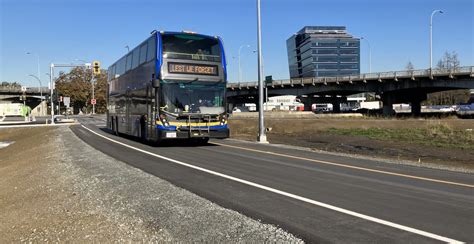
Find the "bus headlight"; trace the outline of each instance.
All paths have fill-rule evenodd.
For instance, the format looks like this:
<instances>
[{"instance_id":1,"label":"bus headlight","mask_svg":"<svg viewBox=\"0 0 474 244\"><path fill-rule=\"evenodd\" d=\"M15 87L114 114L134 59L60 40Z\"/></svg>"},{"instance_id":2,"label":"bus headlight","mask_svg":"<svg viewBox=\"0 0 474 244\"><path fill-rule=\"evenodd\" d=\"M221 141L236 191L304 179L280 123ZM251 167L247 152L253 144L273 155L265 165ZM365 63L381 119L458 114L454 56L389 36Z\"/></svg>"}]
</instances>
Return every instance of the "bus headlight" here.
<instances>
[{"instance_id":1,"label":"bus headlight","mask_svg":"<svg viewBox=\"0 0 474 244\"><path fill-rule=\"evenodd\" d=\"M164 126L168 127L169 126L169 122L167 120L167 116L164 114L160 114L160 119Z\"/></svg>"},{"instance_id":2,"label":"bus headlight","mask_svg":"<svg viewBox=\"0 0 474 244\"><path fill-rule=\"evenodd\" d=\"M226 124L227 116L224 114L220 116L220 125L222 126Z\"/></svg>"}]
</instances>

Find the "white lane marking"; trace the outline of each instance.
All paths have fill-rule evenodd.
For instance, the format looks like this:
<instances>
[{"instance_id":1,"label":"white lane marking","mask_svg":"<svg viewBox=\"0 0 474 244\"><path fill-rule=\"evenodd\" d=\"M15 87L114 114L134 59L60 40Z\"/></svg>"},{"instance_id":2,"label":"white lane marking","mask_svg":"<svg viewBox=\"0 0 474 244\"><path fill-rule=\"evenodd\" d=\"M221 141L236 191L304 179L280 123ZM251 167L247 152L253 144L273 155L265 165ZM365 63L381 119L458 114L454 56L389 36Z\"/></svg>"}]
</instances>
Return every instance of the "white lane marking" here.
<instances>
[{"instance_id":1,"label":"white lane marking","mask_svg":"<svg viewBox=\"0 0 474 244\"><path fill-rule=\"evenodd\" d=\"M308 203L342 213L363 219L394 228L409 232L416 234L448 243L464 243L464 242L453 239L428 232L410 227L398 224L388 221L362 214L349 210L334 206L297 195L276 189L228 175L186 163L141 149L123 143L102 135L90 129L83 125L80 125L84 128L94 134L105 139L123 146L146 154L158 158L191 168L214 175L234 181L251 186L281 195Z\"/></svg>"}]
</instances>

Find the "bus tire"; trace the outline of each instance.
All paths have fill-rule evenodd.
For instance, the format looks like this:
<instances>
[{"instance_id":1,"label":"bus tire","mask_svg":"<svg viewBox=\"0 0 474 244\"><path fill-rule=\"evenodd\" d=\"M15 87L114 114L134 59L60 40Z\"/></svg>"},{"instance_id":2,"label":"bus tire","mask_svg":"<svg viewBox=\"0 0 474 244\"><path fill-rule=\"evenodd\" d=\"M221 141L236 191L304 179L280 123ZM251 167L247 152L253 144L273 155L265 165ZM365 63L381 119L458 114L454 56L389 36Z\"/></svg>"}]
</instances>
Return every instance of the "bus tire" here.
<instances>
[{"instance_id":1,"label":"bus tire","mask_svg":"<svg viewBox=\"0 0 474 244\"><path fill-rule=\"evenodd\" d=\"M116 116L111 118L114 118L112 119L113 123L113 134L118 136L119 135L118 128L118 120Z\"/></svg>"}]
</instances>

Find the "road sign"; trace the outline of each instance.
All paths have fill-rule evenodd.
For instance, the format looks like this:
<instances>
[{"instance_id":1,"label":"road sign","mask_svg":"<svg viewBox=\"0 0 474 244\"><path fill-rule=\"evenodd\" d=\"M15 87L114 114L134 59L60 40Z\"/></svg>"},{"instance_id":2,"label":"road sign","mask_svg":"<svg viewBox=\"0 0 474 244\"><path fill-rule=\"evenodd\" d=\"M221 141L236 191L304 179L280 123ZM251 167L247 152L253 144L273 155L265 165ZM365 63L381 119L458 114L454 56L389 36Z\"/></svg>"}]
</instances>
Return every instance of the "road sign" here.
<instances>
[{"instance_id":1,"label":"road sign","mask_svg":"<svg viewBox=\"0 0 474 244\"><path fill-rule=\"evenodd\" d=\"M63 102L65 106L69 108L70 106L70 97L63 97Z\"/></svg>"},{"instance_id":2,"label":"road sign","mask_svg":"<svg viewBox=\"0 0 474 244\"><path fill-rule=\"evenodd\" d=\"M96 104L96 99L91 99L91 104L94 105Z\"/></svg>"},{"instance_id":3,"label":"road sign","mask_svg":"<svg viewBox=\"0 0 474 244\"><path fill-rule=\"evenodd\" d=\"M26 92L27 88L26 86L22 86L21 89L22 92Z\"/></svg>"}]
</instances>

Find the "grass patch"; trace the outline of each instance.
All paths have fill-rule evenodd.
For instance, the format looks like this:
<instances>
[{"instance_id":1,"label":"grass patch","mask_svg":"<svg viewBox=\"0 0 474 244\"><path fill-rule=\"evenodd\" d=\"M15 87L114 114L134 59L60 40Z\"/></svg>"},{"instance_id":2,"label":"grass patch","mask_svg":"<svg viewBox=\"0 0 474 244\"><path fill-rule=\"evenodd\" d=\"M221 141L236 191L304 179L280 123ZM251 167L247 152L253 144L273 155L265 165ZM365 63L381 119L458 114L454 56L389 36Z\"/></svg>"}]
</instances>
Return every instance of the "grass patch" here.
<instances>
[{"instance_id":1,"label":"grass patch","mask_svg":"<svg viewBox=\"0 0 474 244\"><path fill-rule=\"evenodd\" d=\"M412 143L447 148L451 148L474 149L474 130L455 130L444 124L438 124L436 125L431 125L425 128L392 129L373 128L363 129L345 129L331 128L324 132L331 134L350 136L363 136L371 139L389 141Z\"/></svg>"}]
</instances>

